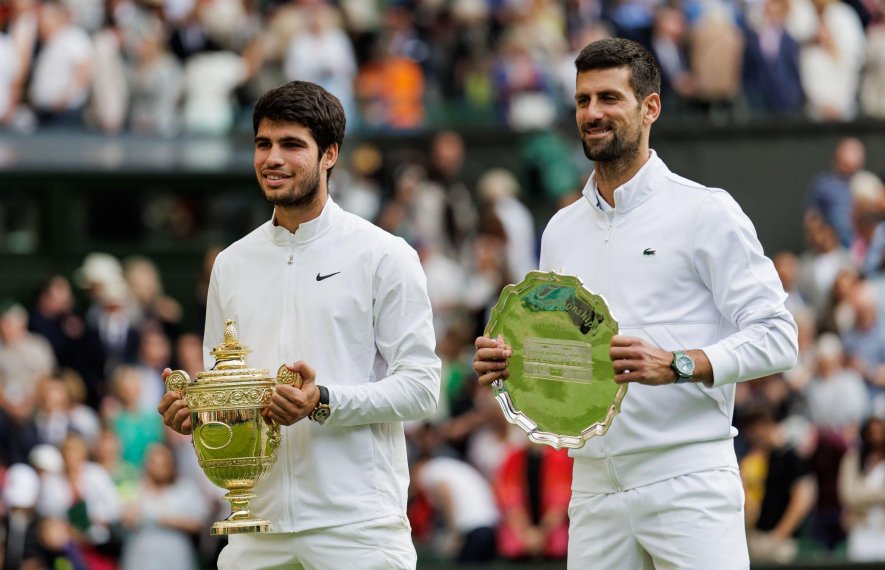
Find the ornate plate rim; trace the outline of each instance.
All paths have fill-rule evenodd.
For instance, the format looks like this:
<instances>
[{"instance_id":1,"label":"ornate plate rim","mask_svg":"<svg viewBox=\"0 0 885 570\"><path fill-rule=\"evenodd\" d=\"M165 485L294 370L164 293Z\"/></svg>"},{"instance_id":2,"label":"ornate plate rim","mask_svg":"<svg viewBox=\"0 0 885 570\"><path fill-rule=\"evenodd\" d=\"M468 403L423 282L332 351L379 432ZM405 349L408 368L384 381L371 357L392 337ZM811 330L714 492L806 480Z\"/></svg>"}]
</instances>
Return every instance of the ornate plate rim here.
<instances>
[{"instance_id":1,"label":"ornate plate rim","mask_svg":"<svg viewBox=\"0 0 885 570\"><path fill-rule=\"evenodd\" d=\"M508 392L504 380L495 380L492 384L494 395L507 421L523 429L531 441L551 446L557 449L565 448L576 449L583 447L588 440L596 436L605 434L611 426L615 416L619 413L622 401L627 392L628 384L621 384L605 417L601 422L595 422L583 430L579 436L563 435L541 430L534 421L516 408ZM500 318L502 309L509 297L518 295L532 284L545 281L565 285L572 285L602 300L617 329L617 320L603 295L594 293L585 287L579 277L551 271L545 272L536 270L530 272L518 283L505 286L491 312L491 316L484 330L484 335L489 336Z\"/></svg>"}]
</instances>

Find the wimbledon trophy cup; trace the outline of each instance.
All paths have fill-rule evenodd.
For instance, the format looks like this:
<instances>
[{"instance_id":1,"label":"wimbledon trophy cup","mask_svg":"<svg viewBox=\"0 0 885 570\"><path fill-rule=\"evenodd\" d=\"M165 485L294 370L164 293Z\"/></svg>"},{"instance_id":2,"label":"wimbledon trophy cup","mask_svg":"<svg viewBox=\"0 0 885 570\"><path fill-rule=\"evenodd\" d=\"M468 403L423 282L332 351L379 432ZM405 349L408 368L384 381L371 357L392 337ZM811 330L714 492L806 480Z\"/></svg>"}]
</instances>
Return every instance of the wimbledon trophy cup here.
<instances>
[{"instance_id":1,"label":"wimbledon trophy cup","mask_svg":"<svg viewBox=\"0 0 885 570\"><path fill-rule=\"evenodd\" d=\"M179 391L190 409L193 431L193 443L201 468L214 484L229 491L224 498L231 503L232 513L226 520L214 522L210 534L217 535L270 531L270 522L253 516L248 510L248 502L256 497L252 487L275 461L281 438L281 430L278 424L264 422L261 412L271 400L276 385L280 383L301 387L301 378L283 365L278 370L276 379L269 376L267 369L248 368L244 357L252 351L240 344L234 322L227 319L224 330L224 341L210 352L217 360L212 369L197 374L196 380L192 382L187 373L180 370L173 371L165 381L167 391Z\"/></svg>"},{"instance_id":2,"label":"wimbledon trophy cup","mask_svg":"<svg viewBox=\"0 0 885 570\"><path fill-rule=\"evenodd\" d=\"M495 396L507 420L523 429L532 441L556 447L579 448L590 438L604 434L612 424L627 390L627 384L617 385L609 352L612 336L618 333L618 326L603 298L588 291L577 277L550 272L532 271L518 284L504 287L484 333L491 338L502 336L512 349L508 367L510 375L506 382L496 380L493 384Z\"/></svg>"}]
</instances>

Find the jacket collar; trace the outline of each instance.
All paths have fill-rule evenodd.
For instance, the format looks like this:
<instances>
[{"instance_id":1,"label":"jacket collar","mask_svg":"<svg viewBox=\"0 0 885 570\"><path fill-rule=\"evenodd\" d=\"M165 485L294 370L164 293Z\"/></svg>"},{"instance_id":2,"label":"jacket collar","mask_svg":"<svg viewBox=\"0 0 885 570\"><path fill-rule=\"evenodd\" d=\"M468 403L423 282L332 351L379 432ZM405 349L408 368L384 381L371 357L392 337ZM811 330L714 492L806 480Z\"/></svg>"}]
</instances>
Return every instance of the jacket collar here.
<instances>
[{"instance_id":1,"label":"jacket collar","mask_svg":"<svg viewBox=\"0 0 885 570\"><path fill-rule=\"evenodd\" d=\"M292 233L285 228L276 224L275 213L266 225L271 239L275 244L288 246L293 245L303 245L311 242L323 235L337 224L343 216L343 210L328 196L325 204L319 216L309 221L301 223L296 231Z\"/></svg>"},{"instance_id":2,"label":"jacket collar","mask_svg":"<svg viewBox=\"0 0 885 570\"><path fill-rule=\"evenodd\" d=\"M650 150L650 154L648 160L632 178L614 191L615 204L614 213L623 213L630 210L639 205L649 198L657 186L657 181L668 174L669 170L662 160L658 156L654 150ZM602 211L598 201L595 170L591 174L582 192L583 196L587 199L592 206Z\"/></svg>"}]
</instances>

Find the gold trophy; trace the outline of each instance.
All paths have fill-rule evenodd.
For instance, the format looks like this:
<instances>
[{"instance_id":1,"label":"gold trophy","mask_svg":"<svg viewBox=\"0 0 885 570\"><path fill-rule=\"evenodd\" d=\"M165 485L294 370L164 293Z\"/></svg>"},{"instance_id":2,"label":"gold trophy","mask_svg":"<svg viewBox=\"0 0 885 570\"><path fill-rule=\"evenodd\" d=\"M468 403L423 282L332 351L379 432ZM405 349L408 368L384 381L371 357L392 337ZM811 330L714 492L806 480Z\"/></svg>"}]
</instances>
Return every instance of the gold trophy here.
<instances>
[{"instance_id":1,"label":"gold trophy","mask_svg":"<svg viewBox=\"0 0 885 570\"><path fill-rule=\"evenodd\" d=\"M281 438L281 427L275 423L266 423L261 413L271 400L277 384L282 383L301 388L301 377L283 365L278 370L276 379L270 377L267 369L248 368L244 357L252 351L240 343L233 320L226 320L224 331L224 341L210 352L216 359L215 365L209 370L198 373L196 380L192 382L187 373L181 370L173 371L165 381L167 391L179 391L190 409L193 429L193 443L199 464L211 482L229 491L223 498L231 503L232 513L228 518L214 523L210 531L212 535L220 535L270 531L270 522L253 516L248 509L248 502L256 497L253 488L258 480L275 461Z\"/></svg>"}]
</instances>

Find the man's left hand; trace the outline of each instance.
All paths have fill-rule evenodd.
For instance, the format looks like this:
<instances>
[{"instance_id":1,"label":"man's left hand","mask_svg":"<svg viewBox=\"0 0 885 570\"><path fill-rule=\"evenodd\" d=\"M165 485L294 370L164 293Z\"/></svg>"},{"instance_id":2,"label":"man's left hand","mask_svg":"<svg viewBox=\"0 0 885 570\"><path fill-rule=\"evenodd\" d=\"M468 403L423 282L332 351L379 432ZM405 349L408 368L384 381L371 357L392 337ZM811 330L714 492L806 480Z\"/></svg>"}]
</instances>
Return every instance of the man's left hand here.
<instances>
[{"instance_id":1,"label":"man's left hand","mask_svg":"<svg viewBox=\"0 0 885 570\"><path fill-rule=\"evenodd\" d=\"M673 383L676 379L675 371L670 367L673 359L673 353L659 348L639 338L619 335L614 335L611 342L610 356L614 366L615 374L615 381L619 383L630 382L636 382L649 385L660 385Z\"/></svg>"},{"instance_id":2,"label":"man's left hand","mask_svg":"<svg viewBox=\"0 0 885 570\"><path fill-rule=\"evenodd\" d=\"M272 420L282 425L291 425L307 417L316 407L319 402L320 394L315 384L316 374L315 370L304 361L298 361L293 364L286 365L290 371L300 374L302 381L301 389L285 384L278 384L271 401L262 413L265 419Z\"/></svg>"}]
</instances>

